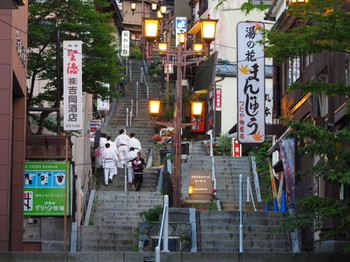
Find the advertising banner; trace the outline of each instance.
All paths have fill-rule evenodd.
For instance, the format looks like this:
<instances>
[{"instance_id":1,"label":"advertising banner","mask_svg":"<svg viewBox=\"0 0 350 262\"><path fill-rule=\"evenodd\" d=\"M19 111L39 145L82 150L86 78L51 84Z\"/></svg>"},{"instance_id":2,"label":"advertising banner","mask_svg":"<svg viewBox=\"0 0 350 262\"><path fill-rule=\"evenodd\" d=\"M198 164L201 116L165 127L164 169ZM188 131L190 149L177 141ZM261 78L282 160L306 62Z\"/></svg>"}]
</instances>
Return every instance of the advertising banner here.
<instances>
[{"instance_id":1,"label":"advertising banner","mask_svg":"<svg viewBox=\"0 0 350 262\"><path fill-rule=\"evenodd\" d=\"M70 162L68 162L68 174L66 174L66 161L25 161L24 186L24 216L64 216L64 210L65 188L67 182L67 215L70 215Z\"/></svg>"},{"instance_id":2,"label":"advertising banner","mask_svg":"<svg viewBox=\"0 0 350 262\"><path fill-rule=\"evenodd\" d=\"M257 42L262 39L262 29L264 28L264 24L259 22L240 22L237 26L237 57L238 61L237 82L237 113L237 123L238 139L240 143L262 143L265 139L265 85L264 46Z\"/></svg>"},{"instance_id":3,"label":"advertising banner","mask_svg":"<svg viewBox=\"0 0 350 262\"><path fill-rule=\"evenodd\" d=\"M295 143L293 139L284 139L279 142L280 151L283 167L283 171L286 184L286 195L287 205L288 207L295 204Z\"/></svg>"},{"instance_id":4,"label":"advertising banner","mask_svg":"<svg viewBox=\"0 0 350 262\"><path fill-rule=\"evenodd\" d=\"M64 130L83 130L82 121L82 41L63 41L63 73L64 105Z\"/></svg>"}]
</instances>

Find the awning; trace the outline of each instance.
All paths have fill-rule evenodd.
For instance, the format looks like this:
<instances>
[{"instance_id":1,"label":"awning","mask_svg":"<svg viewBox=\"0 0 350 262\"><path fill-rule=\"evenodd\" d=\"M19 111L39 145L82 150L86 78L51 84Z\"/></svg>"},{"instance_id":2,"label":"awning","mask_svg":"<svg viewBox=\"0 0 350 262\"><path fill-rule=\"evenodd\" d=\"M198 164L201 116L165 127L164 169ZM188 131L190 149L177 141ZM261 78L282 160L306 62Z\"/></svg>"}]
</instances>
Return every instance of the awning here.
<instances>
[{"instance_id":1,"label":"awning","mask_svg":"<svg viewBox=\"0 0 350 262\"><path fill-rule=\"evenodd\" d=\"M201 22L199 19L192 27L188 32L188 34L194 34L198 33L201 29Z\"/></svg>"},{"instance_id":2,"label":"awning","mask_svg":"<svg viewBox=\"0 0 350 262\"><path fill-rule=\"evenodd\" d=\"M206 94L210 91L206 89L202 90L198 90L193 93L188 99L188 100L186 101L191 102L197 99L200 95L205 94Z\"/></svg>"}]
</instances>

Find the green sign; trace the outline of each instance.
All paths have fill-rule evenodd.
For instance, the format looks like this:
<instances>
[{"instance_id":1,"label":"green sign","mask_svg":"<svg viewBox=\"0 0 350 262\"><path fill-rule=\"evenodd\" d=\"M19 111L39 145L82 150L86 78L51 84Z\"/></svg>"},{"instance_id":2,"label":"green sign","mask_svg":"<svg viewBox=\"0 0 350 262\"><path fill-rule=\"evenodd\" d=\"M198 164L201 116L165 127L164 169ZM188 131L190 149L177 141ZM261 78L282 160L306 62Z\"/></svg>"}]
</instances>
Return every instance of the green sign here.
<instances>
[{"instance_id":1,"label":"green sign","mask_svg":"<svg viewBox=\"0 0 350 262\"><path fill-rule=\"evenodd\" d=\"M68 181L67 186L67 210L66 214L70 216L70 171L70 163L68 160L68 174L66 174L66 161L25 161L24 186L24 215L29 216L64 216L64 210L65 188L66 181Z\"/></svg>"}]
</instances>

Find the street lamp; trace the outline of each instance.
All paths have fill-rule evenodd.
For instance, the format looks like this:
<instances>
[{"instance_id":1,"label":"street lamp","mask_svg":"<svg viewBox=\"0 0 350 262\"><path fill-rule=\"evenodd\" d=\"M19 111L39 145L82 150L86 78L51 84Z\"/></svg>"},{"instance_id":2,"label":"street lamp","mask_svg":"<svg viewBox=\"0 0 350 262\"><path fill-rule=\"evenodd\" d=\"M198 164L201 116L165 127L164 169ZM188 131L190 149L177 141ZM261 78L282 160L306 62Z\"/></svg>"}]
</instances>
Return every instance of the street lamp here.
<instances>
[{"instance_id":1,"label":"street lamp","mask_svg":"<svg viewBox=\"0 0 350 262\"><path fill-rule=\"evenodd\" d=\"M185 33L181 32L182 33L178 33L178 41L180 44L184 44L185 42Z\"/></svg>"},{"instance_id":2,"label":"street lamp","mask_svg":"<svg viewBox=\"0 0 350 262\"><path fill-rule=\"evenodd\" d=\"M166 14L167 10L167 6L163 5L160 7L160 12L162 15Z\"/></svg>"},{"instance_id":3,"label":"street lamp","mask_svg":"<svg viewBox=\"0 0 350 262\"><path fill-rule=\"evenodd\" d=\"M157 38L159 25L160 20L156 18L145 18L143 19L144 25L144 34L145 38L149 41L153 41Z\"/></svg>"},{"instance_id":4,"label":"street lamp","mask_svg":"<svg viewBox=\"0 0 350 262\"><path fill-rule=\"evenodd\" d=\"M132 11L132 14L133 16L136 9L136 2L131 2L130 5L130 7Z\"/></svg>"},{"instance_id":5,"label":"street lamp","mask_svg":"<svg viewBox=\"0 0 350 262\"><path fill-rule=\"evenodd\" d=\"M160 46L156 49L153 50L167 55L176 57L175 61L168 60L166 64L172 64L177 66L176 91L176 97L174 119L173 123L157 122L154 121L154 124L161 124L166 126L170 126L174 127L174 145L175 149L174 160L174 167L172 180L173 182L173 190L174 194L173 201L173 206L177 207L181 207L181 128L184 127L193 125L193 123L182 123L182 67L189 64L199 63L198 59L195 61L186 61L186 56L198 56L202 51L201 45L197 45L191 50L184 50L183 45L179 44L175 50L169 50L163 49L162 51ZM196 103L192 103L193 109L192 114L198 115L198 110L196 109L200 109L204 106ZM147 28L148 24L145 19L145 30L144 34L147 39L148 36ZM157 35L152 34L151 39L156 39ZM214 28L214 38L215 36L215 26L210 27L212 31ZM151 28L155 28L154 24ZM158 29L154 31L158 33Z\"/></svg>"},{"instance_id":6,"label":"street lamp","mask_svg":"<svg viewBox=\"0 0 350 262\"><path fill-rule=\"evenodd\" d=\"M159 114L160 108L160 100L150 100L149 103L149 111L152 116L155 117Z\"/></svg>"}]
</instances>

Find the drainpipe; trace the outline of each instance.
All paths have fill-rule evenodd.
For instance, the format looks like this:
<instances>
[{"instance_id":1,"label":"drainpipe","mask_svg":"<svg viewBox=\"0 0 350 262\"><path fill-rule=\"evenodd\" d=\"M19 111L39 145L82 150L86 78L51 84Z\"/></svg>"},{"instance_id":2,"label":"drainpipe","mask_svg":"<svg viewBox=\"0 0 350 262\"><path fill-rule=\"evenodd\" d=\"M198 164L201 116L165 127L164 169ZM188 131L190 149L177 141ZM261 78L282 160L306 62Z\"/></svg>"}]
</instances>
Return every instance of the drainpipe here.
<instances>
[{"instance_id":1,"label":"drainpipe","mask_svg":"<svg viewBox=\"0 0 350 262\"><path fill-rule=\"evenodd\" d=\"M220 82L224 80L226 76L222 76L221 79L215 81L213 91L213 141L216 141L216 127L215 129L216 123L216 83Z\"/></svg>"}]
</instances>

